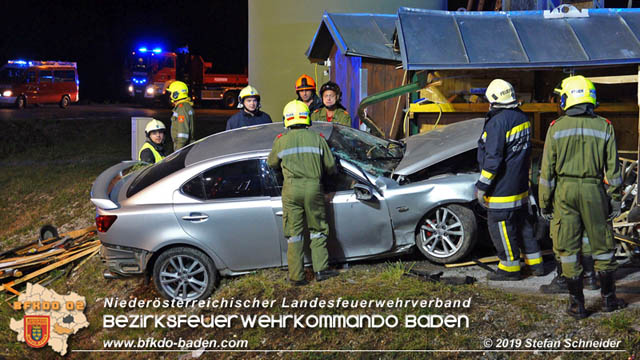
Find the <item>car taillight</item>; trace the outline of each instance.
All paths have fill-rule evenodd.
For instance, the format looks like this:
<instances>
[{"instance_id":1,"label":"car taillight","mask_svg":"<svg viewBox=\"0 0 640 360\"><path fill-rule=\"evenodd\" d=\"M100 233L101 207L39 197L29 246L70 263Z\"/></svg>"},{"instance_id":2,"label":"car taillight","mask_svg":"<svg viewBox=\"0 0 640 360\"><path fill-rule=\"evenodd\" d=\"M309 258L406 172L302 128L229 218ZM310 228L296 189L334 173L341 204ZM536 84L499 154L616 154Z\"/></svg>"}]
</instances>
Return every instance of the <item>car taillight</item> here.
<instances>
[{"instance_id":1,"label":"car taillight","mask_svg":"<svg viewBox=\"0 0 640 360\"><path fill-rule=\"evenodd\" d=\"M110 228L117 218L117 216L115 215L98 215L100 216L96 216L96 227L99 232L106 232Z\"/></svg>"}]
</instances>

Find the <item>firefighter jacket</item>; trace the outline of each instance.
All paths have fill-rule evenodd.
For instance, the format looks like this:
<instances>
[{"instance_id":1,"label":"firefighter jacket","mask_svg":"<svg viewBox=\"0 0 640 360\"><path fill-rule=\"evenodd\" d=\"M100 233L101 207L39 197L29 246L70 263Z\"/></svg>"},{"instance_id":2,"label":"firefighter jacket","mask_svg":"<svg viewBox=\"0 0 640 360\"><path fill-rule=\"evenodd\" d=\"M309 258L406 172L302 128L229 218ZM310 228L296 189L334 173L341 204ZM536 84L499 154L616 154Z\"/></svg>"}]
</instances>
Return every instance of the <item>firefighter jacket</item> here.
<instances>
[{"instance_id":1,"label":"firefighter jacket","mask_svg":"<svg viewBox=\"0 0 640 360\"><path fill-rule=\"evenodd\" d=\"M336 107L336 108L332 117L328 117L327 109L326 107L322 107L315 110L311 115L311 121L323 121L332 122L340 124L351 127L351 118L348 112L344 109L340 107Z\"/></svg>"},{"instance_id":2,"label":"firefighter jacket","mask_svg":"<svg viewBox=\"0 0 640 360\"><path fill-rule=\"evenodd\" d=\"M292 129L278 135L275 140L267 161L270 167L277 170L282 169L283 176L285 181L292 180L317 180L319 184L323 175L325 173L330 175L336 173L336 166L334 158L328 145L324 138L319 134L312 130L305 128L300 128L296 129Z\"/></svg>"},{"instance_id":3,"label":"firefighter jacket","mask_svg":"<svg viewBox=\"0 0 640 360\"><path fill-rule=\"evenodd\" d=\"M179 149L187 145L195 140L194 133L194 111L192 105L188 100L177 102L175 105L171 119L171 134L174 147L174 151Z\"/></svg>"},{"instance_id":4,"label":"firefighter jacket","mask_svg":"<svg viewBox=\"0 0 640 360\"><path fill-rule=\"evenodd\" d=\"M237 128L256 125L263 124L267 124L272 123L272 120L268 114L261 111L257 110L255 115L248 112L243 109L232 116L228 120L226 126L226 130L236 129Z\"/></svg>"},{"instance_id":5,"label":"firefighter jacket","mask_svg":"<svg viewBox=\"0 0 640 360\"><path fill-rule=\"evenodd\" d=\"M165 157L164 147L162 144L158 145L149 140L147 140L140 149L139 154L139 159L148 163L157 163Z\"/></svg>"},{"instance_id":6,"label":"firefighter jacket","mask_svg":"<svg viewBox=\"0 0 640 360\"><path fill-rule=\"evenodd\" d=\"M610 121L602 117L595 115L584 114L579 116L563 116L552 122L547 132L544 148L539 183L539 200L541 209L551 210L553 203L553 194L558 178L566 177L580 179L590 178L602 180L605 174L609 185L607 192L610 197L618 201L622 198L620 192L622 183L621 170L619 164L614 129Z\"/></svg>"},{"instance_id":7,"label":"firefighter jacket","mask_svg":"<svg viewBox=\"0 0 640 360\"><path fill-rule=\"evenodd\" d=\"M477 155L481 176L476 184L477 188L486 192L485 201L489 209L514 209L522 206L528 202L529 174L531 150L530 138L531 126L526 115L519 109L501 109L491 109L487 115L482 135L478 142L478 151Z\"/></svg>"}]
</instances>

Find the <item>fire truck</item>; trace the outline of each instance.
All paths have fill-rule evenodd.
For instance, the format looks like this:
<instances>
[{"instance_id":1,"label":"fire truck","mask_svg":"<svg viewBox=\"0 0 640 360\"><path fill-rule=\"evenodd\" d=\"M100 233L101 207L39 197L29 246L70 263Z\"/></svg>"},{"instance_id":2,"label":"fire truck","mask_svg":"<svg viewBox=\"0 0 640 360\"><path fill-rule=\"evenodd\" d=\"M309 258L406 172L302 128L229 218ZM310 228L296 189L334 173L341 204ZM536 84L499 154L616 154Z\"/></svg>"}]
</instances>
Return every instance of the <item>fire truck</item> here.
<instances>
[{"instance_id":1,"label":"fire truck","mask_svg":"<svg viewBox=\"0 0 640 360\"><path fill-rule=\"evenodd\" d=\"M187 48L180 48L177 52L165 51L160 48L152 48L140 47L136 51L132 51L127 62L127 70L128 94L138 102L143 103L150 103L158 101L168 101L168 96L165 91L171 82L177 80L185 82L188 86L193 100L197 102L208 101L221 102L225 108L236 108L240 90L248 84L248 78L246 74L214 74L212 62L207 62L199 55L191 54Z\"/></svg>"}]
</instances>

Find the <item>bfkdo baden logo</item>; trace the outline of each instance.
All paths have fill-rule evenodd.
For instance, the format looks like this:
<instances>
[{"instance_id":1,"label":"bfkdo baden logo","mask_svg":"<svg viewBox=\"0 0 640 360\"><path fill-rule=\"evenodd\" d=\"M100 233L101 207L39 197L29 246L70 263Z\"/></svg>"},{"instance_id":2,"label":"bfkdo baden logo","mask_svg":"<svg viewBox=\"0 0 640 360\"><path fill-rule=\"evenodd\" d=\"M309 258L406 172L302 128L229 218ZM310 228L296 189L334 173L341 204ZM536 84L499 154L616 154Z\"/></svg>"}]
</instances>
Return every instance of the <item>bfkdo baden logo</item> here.
<instances>
[{"instance_id":1,"label":"bfkdo baden logo","mask_svg":"<svg viewBox=\"0 0 640 360\"><path fill-rule=\"evenodd\" d=\"M68 295L60 295L53 291L36 284L29 283L24 293L11 305L15 311L24 311L24 317L20 320L10 318L10 328L17 333L17 340L25 343L29 346L35 348L42 348L48 345L55 351L64 356L67 352L67 341L70 335L76 334L80 329L90 326L83 312L86 306L85 298L72 292Z\"/></svg>"},{"instance_id":2,"label":"bfkdo baden logo","mask_svg":"<svg viewBox=\"0 0 640 360\"><path fill-rule=\"evenodd\" d=\"M39 348L45 346L48 342L50 335L50 316L30 316L28 315L23 318L24 324L24 338L26 343L30 346L35 348Z\"/></svg>"}]
</instances>

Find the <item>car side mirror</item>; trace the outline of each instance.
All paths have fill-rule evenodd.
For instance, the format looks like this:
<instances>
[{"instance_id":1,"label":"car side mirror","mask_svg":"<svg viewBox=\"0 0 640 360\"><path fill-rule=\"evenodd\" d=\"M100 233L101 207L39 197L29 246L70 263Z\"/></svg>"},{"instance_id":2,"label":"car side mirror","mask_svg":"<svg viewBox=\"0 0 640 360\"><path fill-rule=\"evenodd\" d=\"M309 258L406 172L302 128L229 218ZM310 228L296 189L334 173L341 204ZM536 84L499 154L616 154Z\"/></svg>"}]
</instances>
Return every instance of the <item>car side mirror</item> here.
<instances>
[{"instance_id":1,"label":"car side mirror","mask_svg":"<svg viewBox=\"0 0 640 360\"><path fill-rule=\"evenodd\" d=\"M356 199L364 201L370 200L373 198L373 194L372 189L368 186L361 184L355 184L353 189L356 197Z\"/></svg>"}]
</instances>

